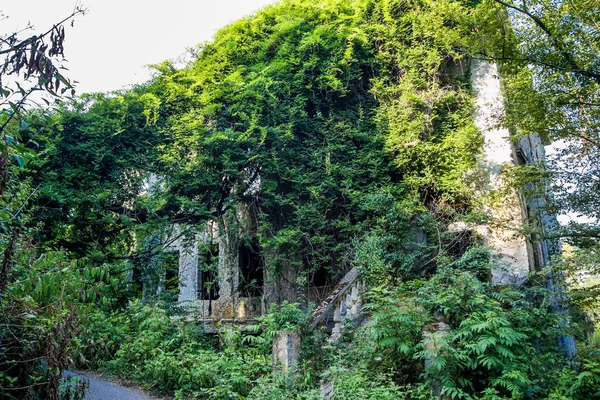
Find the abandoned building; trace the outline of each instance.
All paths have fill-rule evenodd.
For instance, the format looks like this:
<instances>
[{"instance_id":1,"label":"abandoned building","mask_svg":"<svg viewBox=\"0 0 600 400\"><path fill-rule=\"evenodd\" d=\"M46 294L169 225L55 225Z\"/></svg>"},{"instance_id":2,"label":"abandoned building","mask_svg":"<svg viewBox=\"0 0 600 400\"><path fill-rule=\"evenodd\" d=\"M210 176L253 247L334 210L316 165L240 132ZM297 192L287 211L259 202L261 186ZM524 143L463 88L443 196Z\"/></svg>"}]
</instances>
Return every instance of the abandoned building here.
<instances>
[{"instance_id":1,"label":"abandoned building","mask_svg":"<svg viewBox=\"0 0 600 400\"><path fill-rule=\"evenodd\" d=\"M360 294L363 289L358 270L340 271L341 276L333 276L325 270L312 274L306 289L296 288L297 273L291 270L269 273L269 254L265 254L252 234L256 229L256 218L246 206L240 205L235 214L207 224L202 232L191 238L178 237L179 229L175 226L166 247L178 261L171 270L166 271L165 282L178 277L178 302L202 321L240 321L251 320L265 313L271 303L280 303L284 300L311 302L317 305L313 324L329 323L335 333L344 318L356 319L360 312ZM522 284L529 272L546 265L553 251L552 244L546 241L535 242L519 233L525 221L530 224L534 219L549 230L556 224L554 216L540 215L539 209L543 206L538 199L527 199L512 189L501 201L488 206L486 210L493 222L484 226L472 226L459 222L449 225L448 230L468 237L477 234L489 248L498 268L493 271L492 281L508 284ZM475 125L484 134L485 144L479 162L477 190L483 194L497 192L505 186L503 171L509 165L534 163L544 159L544 148L539 138L529 135L514 143L508 128L498 126L498 116L504 113L504 102L496 66L487 62L472 60L456 66L458 73L469 74L475 98ZM252 190L260 191L260 181Z\"/></svg>"}]
</instances>

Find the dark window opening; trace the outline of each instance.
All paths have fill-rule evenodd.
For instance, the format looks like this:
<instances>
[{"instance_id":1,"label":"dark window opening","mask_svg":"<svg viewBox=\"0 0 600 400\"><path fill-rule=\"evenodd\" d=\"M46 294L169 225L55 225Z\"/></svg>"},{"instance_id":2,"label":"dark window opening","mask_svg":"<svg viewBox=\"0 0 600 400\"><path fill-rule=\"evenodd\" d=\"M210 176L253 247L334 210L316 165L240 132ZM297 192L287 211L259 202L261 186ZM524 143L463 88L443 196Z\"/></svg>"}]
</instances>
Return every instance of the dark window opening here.
<instances>
[{"instance_id":1,"label":"dark window opening","mask_svg":"<svg viewBox=\"0 0 600 400\"><path fill-rule=\"evenodd\" d=\"M311 262L310 256L306 255L302 256L302 261L304 269L304 273L308 280L309 285L313 287L323 287L328 286L332 284L333 277L331 271L327 268L323 266L317 267L313 264Z\"/></svg>"},{"instance_id":2,"label":"dark window opening","mask_svg":"<svg viewBox=\"0 0 600 400\"><path fill-rule=\"evenodd\" d=\"M240 286L240 296L245 297L257 297L262 295L262 290L264 283L263 268L263 264L257 239L253 239L247 243L241 245L239 249Z\"/></svg>"},{"instance_id":3,"label":"dark window opening","mask_svg":"<svg viewBox=\"0 0 600 400\"><path fill-rule=\"evenodd\" d=\"M516 164L519 165L526 165L528 164L527 159L522 149L517 149L515 152L516 160Z\"/></svg>"},{"instance_id":4,"label":"dark window opening","mask_svg":"<svg viewBox=\"0 0 600 400\"><path fill-rule=\"evenodd\" d=\"M200 249L199 256L199 293L198 298L202 300L217 300L219 296L218 267L218 255L219 253L217 245L207 245Z\"/></svg>"},{"instance_id":5,"label":"dark window opening","mask_svg":"<svg viewBox=\"0 0 600 400\"><path fill-rule=\"evenodd\" d=\"M328 269L324 268L325 267L321 267L313 272L309 274L309 281L312 286L318 287L327 286L331 284L331 275Z\"/></svg>"},{"instance_id":6,"label":"dark window opening","mask_svg":"<svg viewBox=\"0 0 600 400\"><path fill-rule=\"evenodd\" d=\"M446 249L446 253L450 256L458 258L465 254L468 249L474 245L474 236L472 230L465 230L456 232L451 236L451 240Z\"/></svg>"},{"instance_id":7,"label":"dark window opening","mask_svg":"<svg viewBox=\"0 0 600 400\"><path fill-rule=\"evenodd\" d=\"M332 286L334 283L334 274L326 267L322 266L318 267L311 263L312 258L308 255L304 255L302 259L303 267L303 275L307 280L307 287L302 290L304 299L308 305L308 303L321 304L330 294Z\"/></svg>"}]
</instances>

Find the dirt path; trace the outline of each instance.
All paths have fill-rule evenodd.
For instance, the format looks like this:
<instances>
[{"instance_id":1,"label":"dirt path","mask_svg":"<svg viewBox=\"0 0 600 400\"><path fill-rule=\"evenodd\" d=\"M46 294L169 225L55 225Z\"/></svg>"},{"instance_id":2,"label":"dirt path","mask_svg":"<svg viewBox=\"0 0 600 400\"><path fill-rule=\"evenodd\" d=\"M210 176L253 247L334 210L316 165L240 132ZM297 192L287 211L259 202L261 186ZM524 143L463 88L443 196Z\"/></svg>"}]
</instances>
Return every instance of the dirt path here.
<instances>
[{"instance_id":1,"label":"dirt path","mask_svg":"<svg viewBox=\"0 0 600 400\"><path fill-rule=\"evenodd\" d=\"M63 374L64 377L70 377L77 376L88 381L89 381L89 390L84 400L162 400L164 398L154 397L137 389L124 387L119 384L98 376L92 374L75 371L65 371Z\"/></svg>"}]
</instances>

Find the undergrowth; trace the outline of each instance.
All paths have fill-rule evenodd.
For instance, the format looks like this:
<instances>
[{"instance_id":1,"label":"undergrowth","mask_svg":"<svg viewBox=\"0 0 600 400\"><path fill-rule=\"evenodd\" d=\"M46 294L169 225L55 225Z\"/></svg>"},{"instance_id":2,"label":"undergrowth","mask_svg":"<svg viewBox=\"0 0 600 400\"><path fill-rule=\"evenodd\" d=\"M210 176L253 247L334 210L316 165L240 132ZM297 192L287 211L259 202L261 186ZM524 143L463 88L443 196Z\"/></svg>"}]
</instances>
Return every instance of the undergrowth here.
<instances>
[{"instance_id":1,"label":"undergrowth","mask_svg":"<svg viewBox=\"0 0 600 400\"><path fill-rule=\"evenodd\" d=\"M394 285L374 286L366 293L364 309L370 323L355 327L349 320L339 342L331 344L322 330L309 330L309 312L298 304L285 303L273 307L254 327L220 327L217 334L209 335L196 323L170 317L163 306L132 301L125 311L90 314L79 339L78 360L81 366L100 369L108 373L137 382L152 390L174 394L177 399L320 399L327 391L333 400L368 399L431 399L437 394L453 399L597 399L600 379L600 350L594 342L580 347L578 360L567 360L558 344L558 337L563 334L557 315L552 313L542 289L518 289L477 279L492 266L483 262L479 249L473 249L458 260L440 266L438 272L429 278L408 281ZM271 352L273 336L282 331L296 331L302 334L302 356L294 373L288 374L273 370ZM429 324L442 321L450 328L446 333L430 333Z\"/></svg>"}]
</instances>

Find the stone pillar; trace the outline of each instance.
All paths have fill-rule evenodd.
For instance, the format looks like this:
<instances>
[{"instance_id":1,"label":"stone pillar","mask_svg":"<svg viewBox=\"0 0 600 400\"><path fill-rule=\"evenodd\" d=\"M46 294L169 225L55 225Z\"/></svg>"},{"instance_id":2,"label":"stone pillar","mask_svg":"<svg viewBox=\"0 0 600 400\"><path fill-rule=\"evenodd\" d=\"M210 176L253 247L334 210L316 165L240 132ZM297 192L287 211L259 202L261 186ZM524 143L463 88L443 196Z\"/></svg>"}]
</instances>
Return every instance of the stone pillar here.
<instances>
[{"instance_id":1,"label":"stone pillar","mask_svg":"<svg viewBox=\"0 0 600 400\"><path fill-rule=\"evenodd\" d=\"M179 262L178 273L179 289L178 302L189 302L197 300L198 290L198 281L199 253L198 248L199 242L206 239L206 232L201 234L193 233L193 237L190 237L192 232L184 232L186 227L175 224L167 234L164 240L167 243L166 250L179 252Z\"/></svg>"},{"instance_id":2,"label":"stone pillar","mask_svg":"<svg viewBox=\"0 0 600 400\"><path fill-rule=\"evenodd\" d=\"M301 345L301 338L299 332L284 331L278 333L273 340L273 367L274 371L281 371L285 373L294 373L300 357Z\"/></svg>"},{"instance_id":3,"label":"stone pillar","mask_svg":"<svg viewBox=\"0 0 600 400\"><path fill-rule=\"evenodd\" d=\"M182 302L189 301L194 301L197 299L198 287L198 256L198 245L197 241L195 241L182 245L179 249L179 292L178 301Z\"/></svg>"},{"instance_id":4,"label":"stone pillar","mask_svg":"<svg viewBox=\"0 0 600 400\"><path fill-rule=\"evenodd\" d=\"M519 234L519 229L523 226L524 212L519 195L515 189L508 187L503 176L504 169L515 165L515 153L508 128L502 127L501 123L505 118L504 99L502 93L496 65L483 61L473 60L471 68L472 84L475 95L475 125L485 137L484 150L479 159L478 171L481 178L480 185L480 194L486 201L485 211L491 218L491 222L485 226L478 227L478 231L483 237L490 250L496 265L501 266L492 270L492 281L500 283L523 283L530 271L530 262L527 243L524 237Z\"/></svg>"},{"instance_id":5,"label":"stone pillar","mask_svg":"<svg viewBox=\"0 0 600 400\"><path fill-rule=\"evenodd\" d=\"M424 363L425 370L433 376L433 395L437 398L442 399L446 398L441 393L441 389L442 389L440 380L435 378L435 372L431 371L428 371L431 367L434 361L443 351L443 346L450 331L450 326L443 321L443 317L439 317L437 322L426 325L423 329L423 338L428 340L426 343L426 349L430 354L425 358Z\"/></svg>"},{"instance_id":6,"label":"stone pillar","mask_svg":"<svg viewBox=\"0 0 600 400\"><path fill-rule=\"evenodd\" d=\"M235 218L231 216L224 216L218 221L219 231L218 239L219 249L218 274L220 286L220 300L231 299L237 294L239 282L239 235L238 231L239 227L236 224Z\"/></svg>"}]
</instances>

